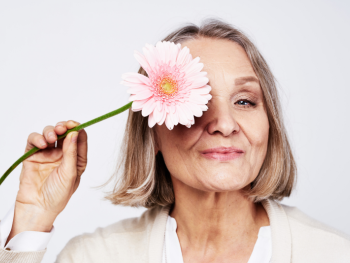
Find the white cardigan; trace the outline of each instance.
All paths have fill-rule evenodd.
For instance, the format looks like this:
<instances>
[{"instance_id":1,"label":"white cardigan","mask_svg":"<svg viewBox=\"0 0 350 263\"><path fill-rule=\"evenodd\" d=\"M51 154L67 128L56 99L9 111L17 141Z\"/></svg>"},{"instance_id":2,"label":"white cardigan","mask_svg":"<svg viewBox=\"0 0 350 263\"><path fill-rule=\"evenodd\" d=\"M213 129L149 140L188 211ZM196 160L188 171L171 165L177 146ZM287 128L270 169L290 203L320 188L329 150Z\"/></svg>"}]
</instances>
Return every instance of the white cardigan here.
<instances>
[{"instance_id":1,"label":"white cardigan","mask_svg":"<svg viewBox=\"0 0 350 263\"><path fill-rule=\"evenodd\" d=\"M121 262L138 262L160 263L162 259L162 253L166 223L169 211L169 206L150 209L145 212L138 218L132 218L120 221L104 228L99 228L93 233L85 234L72 238L58 256L56 262L60 263L85 262L83 263L98 262L110 263ZM272 263L343 263L350 262L350 237L319 222L309 217L296 208L283 205L271 200L264 200L262 203L269 217L272 237ZM7 251L3 249L0 252L0 262L23 263L39 263L44 255L46 250L35 252L25 252Z\"/></svg>"},{"instance_id":2,"label":"white cardigan","mask_svg":"<svg viewBox=\"0 0 350 263\"><path fill-rule=\"evenodd\" d=\"M25 231L18 234L9 241L5 247L5 243L11 231L13 222L15 205L15 203L3 219L0 222L0 248L17 251L30 251L32 252L46 249L49 241L54 233L55 228L53 226L50 232ZM176 219L168 215L166 224L163 248L162 263L184 263L180 243L177 234L177 226ZM270 226L264 226L259 229L258 237L254 246L254 248L250 256L248 263L270 263L272 253L271 234L271 230Z\"/></svg>"}]
</instances>

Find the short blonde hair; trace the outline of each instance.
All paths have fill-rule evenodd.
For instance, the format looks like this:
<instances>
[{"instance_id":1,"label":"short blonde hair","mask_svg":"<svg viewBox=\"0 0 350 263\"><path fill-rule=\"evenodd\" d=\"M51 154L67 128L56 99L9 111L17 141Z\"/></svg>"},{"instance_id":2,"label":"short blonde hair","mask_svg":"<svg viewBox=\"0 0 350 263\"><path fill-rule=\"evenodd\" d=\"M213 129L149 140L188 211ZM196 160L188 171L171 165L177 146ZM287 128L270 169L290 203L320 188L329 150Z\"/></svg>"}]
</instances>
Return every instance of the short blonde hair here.
<instances>
[{"instance_id":1,"label":"short blonde hair","mask_svg":"<svg viewBox=\"0 0 350 263\"><path fill-rule=\"evenodd\" d=\"M250 189L246 194L249 199L256 202L269 198L277 200L290 196L296 180L297 169L283 121L279 98L274 77L266 62L255 46L243 32L226 23L216 19L207 19L199 27L193 24L186 25L171 33L162 40L180 43L188 40L202 38L224 39L232 41L243 47L249 58L253 68L260 82L270 127L268 145L266 156L258 175L251 185ZM147 118L143 117L140 112L133 112L130 108L119 162L115 173L106 184L115 178L116 180L113 190L105 198L109 200L114 204L119 204L131 206L143 206L149 208L158 205L163 206L172 204L175 200L171 178L170 174L166 166L161 152L155 153L155 138L154 127L149 129ZM141 67L138 72L147 76L146 72Z\"/></svg>"}]
</instances>

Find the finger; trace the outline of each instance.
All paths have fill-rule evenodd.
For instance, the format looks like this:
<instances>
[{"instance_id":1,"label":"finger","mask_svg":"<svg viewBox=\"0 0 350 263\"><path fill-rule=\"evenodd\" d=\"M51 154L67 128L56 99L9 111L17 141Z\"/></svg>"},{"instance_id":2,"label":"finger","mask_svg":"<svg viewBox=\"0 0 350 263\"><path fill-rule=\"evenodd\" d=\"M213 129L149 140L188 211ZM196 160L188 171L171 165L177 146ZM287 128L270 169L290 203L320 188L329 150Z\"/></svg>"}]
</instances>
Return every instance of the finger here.
<instances>
[{"instance_id":1,"label":"finger","mask_svg":"<svg viewBox=\"0 0 350 263\"><path fill-rule=\"evenodd\" d=\"M32 148L36 147L40 149L45 149L48 145L48 144L45 139L43 135L42 135L38 133L34 132L28 136L27 143L25 150L25 153L32 149Z\"/></svg>"},{"instance_id":2,"label":"finger","mask_svg":"<svg viewBox=\"0 0 350 263\"><path fill-rule=\"evenodd\" d=\"M69 129L71 129L79 125L80 125L80 123L75 121L70 120L68 121L62 121L57 123L55 127L55 130L58 135L62 135L63 134ZM59 140L57 142L57 148L62 148L64 139L63 138Z\"/></svg>"},{"instance_id":3,"label":"finger","mask_svg":"<svg viewBox=\"0 0 350 263\"><path fill-rule=\"evenodd\" d=\"M80 183L81 178L82 177L78 176L77 175L76 180L73 187L73 194L75 192L78 187Z\"/></svg>"},{"instance_id":4,"label":"finger","mask_svg":"<svg viewBox=\"0 0 350 263\"><path fill-rule=\"evenodd\" d=\"M57 141L56 149L57 148L58 148L62 149L63 145L64 138L60 139Z\"/></svg>"},{"instance_id":5,"label":"finger","mask_svg":"<svg viewBox=\"0 0 350 263\"><path fill-rule=\"evenodd\" d=\"M57 135L61 135L65 133L67 131L66 122L67 121L61 121L59 122L55 125L54 129Z\"/></svg>"},{"instance_id":6,"label":"finger","mask_svg":"<svg viewBox=\"0 0 350 263\"><path fill-rule=\"evenodd\" d=\"M75 179L77 175L77 141L79 133L75 131L71 132L64 138L62 150L63 152L63 156L62 161L58 169L59 169L59 173L63 175L69 182L73 182L71 180Z\"/></svg>"},{"instance_id":7,"label":"finger","mask_svg":"<svg viewBox=\"0 0 350 263\"><path fill-rule=\"evenodd\" d=\"M61 121L57 123L55 127L56 134L60 135L64 134L67 130L66 123L68 122L64 121ZM63 143L64 138L57 140L57 146L55 147L60 148L62 149Z\"/></svg>"},{"instance_id":8,"label":"finger","mask_svg":"<svg viewBox=\"0 0 350 263\"><path fill-rule=\"evenodd\" d=\"M67 129L71 129L79 125L80 125L80 123L72 120L68 120L70 121L67 121L66 125Z\"/></svg>"},{"instance_id":9,"label":"finger","mask_svg":"<svg viewBox=\"0 0 350 263\"><path fill-rule=\"evenodd\" d=\"M79 176L84 172L87 165L87 152L88 148L87 139L87 134L85 130L83 129L79 131L79 133L77 143L77 171Z\"/></svg>"},{"instance_id":10,"label":"finger","mask_svg":"<svg viewBox=\"0 0 350 263\"><path fill-rule=\"evenodd\" d=\"M48 144L48 148L53 148L55 145L56 139L57 141L57 136L53 126L49 125L43 129L43 135Z\"/></svg>"}]
</instances>

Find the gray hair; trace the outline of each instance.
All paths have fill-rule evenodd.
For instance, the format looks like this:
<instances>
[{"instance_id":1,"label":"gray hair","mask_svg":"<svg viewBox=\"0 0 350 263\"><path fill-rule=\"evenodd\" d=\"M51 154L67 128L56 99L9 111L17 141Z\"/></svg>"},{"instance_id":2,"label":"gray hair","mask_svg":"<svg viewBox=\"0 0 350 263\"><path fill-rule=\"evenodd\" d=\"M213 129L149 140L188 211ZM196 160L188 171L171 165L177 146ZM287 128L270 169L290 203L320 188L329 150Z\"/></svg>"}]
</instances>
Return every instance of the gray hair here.
<instances>
[{"instance_id":1,"label":"gray hair","mask_svg":"<svg viewBox=\"0 0 350 263\"><path fill-rule=\"evenodd\" d=\"M267 153L259 173L246 194L249 199L256 202L269 198L277 200L290 196L296 180L297 169L284 125L275 79L265 60L255 46L243 32L229 24L216 19L206 19L200 26L189 24L182 27L169 34L163 41L170 41L176 43L181 43L189 40L203 38L224 39L232 41L240 45L245 51L259 80L263 95L270 127ZM117 169L112 176L104 185L115 179L114 189L105 197L114 204L119 204L131 206L143 206L149 208L158 205L163 206L174 203L175 198L170 174L166 166L161 152L155 153L155 137L154 128L149 128L147 118L143 117L140 112L129 111L123 142L122 149ZM146 72L141 67L138 72L147 76Z\"/></svg>"}]
</instances>

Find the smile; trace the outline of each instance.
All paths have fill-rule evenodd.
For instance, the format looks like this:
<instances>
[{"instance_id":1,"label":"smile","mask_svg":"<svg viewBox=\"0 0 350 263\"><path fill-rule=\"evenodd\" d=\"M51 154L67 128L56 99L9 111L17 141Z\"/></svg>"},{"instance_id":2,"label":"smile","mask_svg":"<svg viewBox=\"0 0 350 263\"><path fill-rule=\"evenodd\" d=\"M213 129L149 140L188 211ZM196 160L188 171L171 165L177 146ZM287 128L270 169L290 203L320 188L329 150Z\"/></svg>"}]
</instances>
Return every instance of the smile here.
<instances>
[{"instance_id":1,"label":"smile","mask_svg":"<svg viewBox=\"0 0 350 263\"><path fill-rule=\"evenodd\" d=\"M204 157L208 159L223 161L226 161L235 159L240 157L243 155L244 151L240 149L232 147L216 147L218 148L213 148L202 151L201 154Z\"/></svg>"}]
</instances>

